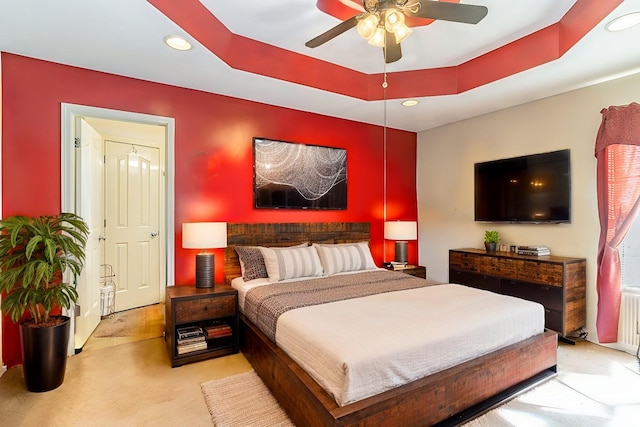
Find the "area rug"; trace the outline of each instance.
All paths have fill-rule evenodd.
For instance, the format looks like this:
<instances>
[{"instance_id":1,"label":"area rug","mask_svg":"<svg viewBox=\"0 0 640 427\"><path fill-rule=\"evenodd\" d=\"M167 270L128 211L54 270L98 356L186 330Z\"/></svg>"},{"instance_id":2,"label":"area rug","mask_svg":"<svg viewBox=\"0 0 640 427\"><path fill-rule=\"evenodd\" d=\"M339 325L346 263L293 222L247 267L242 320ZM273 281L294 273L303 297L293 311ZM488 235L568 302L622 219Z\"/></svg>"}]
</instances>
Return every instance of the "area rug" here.
<instances>
[{"instance_id":1,"label":"area rug","mask_svg":"<svg viewBox=\"0 0 640 427\"><path fill-rule=\"evenodd\" d=\"M201 385L207 407L211 415L214 427L295 427L284 411L255 372L252 370L247 372L203 383Z\"/></svg>"},{"instance_id":2,"label":"area rug","mask_svg":"<svg viewBox=\"0 0 640 427\"><path fill-rule=\"evenodd\" d=\"M136 333L136 329L132 326L136 320L136 316L140 316L133 310L128 310L115 313L112 315L102 319L93 334L93 336L97 338L116 337L125 337L132 336Z\"/></svg>"}]
</instances>

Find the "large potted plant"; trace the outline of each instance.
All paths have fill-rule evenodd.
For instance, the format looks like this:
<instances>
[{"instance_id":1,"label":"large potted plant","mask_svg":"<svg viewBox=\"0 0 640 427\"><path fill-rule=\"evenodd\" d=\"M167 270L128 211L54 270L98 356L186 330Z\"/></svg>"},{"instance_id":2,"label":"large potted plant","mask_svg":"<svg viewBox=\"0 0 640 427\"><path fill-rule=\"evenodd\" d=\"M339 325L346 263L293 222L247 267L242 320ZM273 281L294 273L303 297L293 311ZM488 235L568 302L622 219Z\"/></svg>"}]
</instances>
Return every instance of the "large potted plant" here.
<instances>
[{"instance_id":1,"label":"large potted plant","mask_svg":"<svg viewBox=\"0 0 640 427\"><path fill-rule=\"evenodd\" d=\"M13 216L0 220L0 292L7 294L2 297L1 309L14 323L19 323L22 346L23 368L26 386L29 391L39 392L51 390L62 384L66 368L67 350L70 333L70 317L55 314L62 308L69 309L75 305L78 295L72 279L81 273L85 257L85 247L89 229L81 217L71 213L62 213L58 215L37 217ZM29 315L24 319L26 311Z\"/></svg>"}]
</instances>

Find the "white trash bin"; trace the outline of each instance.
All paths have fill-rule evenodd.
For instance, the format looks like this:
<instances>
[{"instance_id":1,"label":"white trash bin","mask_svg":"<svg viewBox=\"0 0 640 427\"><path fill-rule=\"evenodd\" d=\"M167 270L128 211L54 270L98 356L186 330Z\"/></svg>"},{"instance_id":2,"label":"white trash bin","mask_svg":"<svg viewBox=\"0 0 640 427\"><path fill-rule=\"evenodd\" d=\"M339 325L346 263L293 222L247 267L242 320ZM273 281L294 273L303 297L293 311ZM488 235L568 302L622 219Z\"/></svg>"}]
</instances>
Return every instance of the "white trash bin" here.
<instances>
[{"instance_id":1,"label":"white trash bin","mask_svg":"<svg viewBox=\"0 0 640 427\"><path fill-rule=\"evenodd\" d=\"M100 298L101 316L104 317L108 316L114 313L115 309L115 286L111 284L108 284L100 288Z\"/></svg>"}]
</instances>

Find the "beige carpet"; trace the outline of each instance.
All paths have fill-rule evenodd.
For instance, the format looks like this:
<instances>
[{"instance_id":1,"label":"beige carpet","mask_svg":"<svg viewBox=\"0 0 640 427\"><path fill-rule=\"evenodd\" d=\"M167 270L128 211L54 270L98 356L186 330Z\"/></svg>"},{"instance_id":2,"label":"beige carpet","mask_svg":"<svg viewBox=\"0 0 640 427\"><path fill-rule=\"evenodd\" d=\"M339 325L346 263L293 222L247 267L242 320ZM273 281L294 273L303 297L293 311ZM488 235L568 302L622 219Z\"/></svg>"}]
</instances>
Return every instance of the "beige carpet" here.
<instances>
[{"instance_id":1,"label":"beige carpet","mask_svg":"<svg viewBox=\"0 0 640 427\"><path fill-rule=\"evenodd\" d=\"M602 426L619 427L637 425L640 415L640 394L631 390L640 390L640 376L628 372L622 380L587 374L561 374L526 392L519 395L510 401L465 424L464 427L535 427L539 426L588 427L598 427ZM201 384L207 406L211 414L214 425L218 427L248 427L293 426L286 415L254 371L248 372Z\"/></svg>"},{"instance_id":2,"label":"beige carpet","mask_svg":"<svg viewBox=\"0 0 640 427\"><path fill-rule=\"evenodd\" d=\"M286 414L268 390L254 370L247 372L203 383L201 385L207 407L211 415L214 426L219 427L284 427L293 426Z\"/></svg>"}]
</instances>

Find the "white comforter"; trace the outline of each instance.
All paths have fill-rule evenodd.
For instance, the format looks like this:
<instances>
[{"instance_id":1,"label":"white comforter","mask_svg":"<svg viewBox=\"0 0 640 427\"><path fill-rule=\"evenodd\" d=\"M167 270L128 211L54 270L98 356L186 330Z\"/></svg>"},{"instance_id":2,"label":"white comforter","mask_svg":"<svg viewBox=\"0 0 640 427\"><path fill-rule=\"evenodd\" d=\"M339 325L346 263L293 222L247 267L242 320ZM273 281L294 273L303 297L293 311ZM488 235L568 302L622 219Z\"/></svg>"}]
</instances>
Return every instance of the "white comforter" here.
<instances>
[{"instance_id":1,"label":"white comforter","mask_svg":"<svg viewBox=\"0 0 640 427\"><path fill-rule=\"evenodd\" d=\"M343 406L439 371L543 332L544 328L544 309L540 304L455 284L447 284L381 294L292 310L280 316L277 324L276 343L285 351ZM245 286L252 287L263 283L237 281L232 284L240 291L241 308L244 301Z\"/></svg>"}]
</instances>

